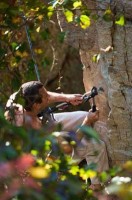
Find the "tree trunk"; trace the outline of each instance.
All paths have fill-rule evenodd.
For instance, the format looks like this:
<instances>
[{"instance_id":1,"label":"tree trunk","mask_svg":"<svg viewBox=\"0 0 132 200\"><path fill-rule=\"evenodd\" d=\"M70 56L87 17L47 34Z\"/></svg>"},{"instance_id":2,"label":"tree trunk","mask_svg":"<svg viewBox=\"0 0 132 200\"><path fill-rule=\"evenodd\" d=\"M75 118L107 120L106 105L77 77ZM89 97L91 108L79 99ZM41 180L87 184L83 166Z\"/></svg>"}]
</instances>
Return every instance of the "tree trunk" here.
<instances>
[{"instance_id":1,"label":"tree trunk","mask_svg":"<svg viewBox=\"0 0 132 200\"><path fill-rule=\"evenodd\" d=\"M106 143L111 164L122 163L129 159L132 159L132 122L132 76L132 44L132 2L128 0L118 0L112 1L108 0L104 1L94 0L96 1L84 1L89 9L99 9L98 12L99 18L97 22L92 22L91 26L85 30L78 27L74 27L72 23L66 25L65 19L63 18L61 13L58 13L58 17L60 25L62 30L67 30L68 28L67 42L73 45L74 47L79 48L80 53L80 57L83 65L83 78L84 84L86 91L90 90L94 86L100 87L100 86L104 88L105 92L97 97L96 98L96 103L100 111L100 117L99 121L95 124L95 128ZM104 12L102 9L107 9L109 4L114 13L114 17L121 13L123 13L126 19L125 26L116 25L114 21L107 22L102 19ZM99 60L93 62L93 57L98 55Z\"/></svg>"}]
</instances>

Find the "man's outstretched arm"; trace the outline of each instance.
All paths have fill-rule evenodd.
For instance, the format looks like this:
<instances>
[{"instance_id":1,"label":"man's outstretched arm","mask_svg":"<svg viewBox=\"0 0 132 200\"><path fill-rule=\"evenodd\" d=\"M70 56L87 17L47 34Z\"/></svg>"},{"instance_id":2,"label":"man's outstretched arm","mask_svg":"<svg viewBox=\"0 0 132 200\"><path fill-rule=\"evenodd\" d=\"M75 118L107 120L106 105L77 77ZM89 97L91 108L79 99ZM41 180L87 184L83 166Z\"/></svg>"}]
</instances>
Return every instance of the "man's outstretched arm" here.
<instances>
[{"instance_id":1,"label":"man's outstretched arm","mask_svg":"<svg viewBox=\"0 0 132 200\"><path fill-rule=\"evenodd\" d=\"M57 102L68 102L72 104L73 105L80 105L78 104L82 103L83 97L83 95L79 94L68 94L58 93L47 91L48 95L48 102L49 104Z\"/></svg>"}]
</instances>

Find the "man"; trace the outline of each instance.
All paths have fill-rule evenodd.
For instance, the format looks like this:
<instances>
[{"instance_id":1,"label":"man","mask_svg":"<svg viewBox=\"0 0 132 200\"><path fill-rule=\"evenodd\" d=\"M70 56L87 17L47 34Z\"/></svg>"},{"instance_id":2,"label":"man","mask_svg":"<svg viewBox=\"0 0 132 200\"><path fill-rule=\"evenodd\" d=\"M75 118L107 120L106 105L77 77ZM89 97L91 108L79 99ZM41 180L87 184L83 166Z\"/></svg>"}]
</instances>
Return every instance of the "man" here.
<instances>
[{"instance_id":1,"label":"man","mask_svg":"<svg viewBox=\"0 0 132 200\"><path fill-rule=\"evenodd\" d=\"M91 113L93 112L75 111L77 112L72 112L58 113L54 114L54 118L57 122L62 124L62 131L57 135L58 141L61 147L65 153L70 154L72 153L72 159L76 159L80 162L81 160L86 159L88 165L93 162L97 164L97 171L101 172L108 169L108 161L105 144L101 140L99 144L94 141L87 140L83 135L78 126L83 125L90 125L97 121L99 116L98 111ZM81 103L83 99L83 96L79 94L61 94L47 91L44 87L42 83L38 81L31 81L24 84L20 87L19 91L10 96L10 98L7 103L6 108L5 116L7 120L11 121L18 126L22 126L29 127L36 129L40 129L42 126L42 121L38 118L38 114L44 109L48 107L51 103L58 102L68 102L74 105L77 105ZM76 131L76 136L77 144L75 148L74 148L67 143L65 144L65 140L63 135L70 131ZM91 180L92 183L90 187L93 189L100 187L99 180L95 178ZM21 99L25 100L23 106L15 103L17 99ZM10 111L14 107L14 117L11 116ZM98 155L95 156L95 151L98 151ZM67 150L67 144L69 148Z\"/></svg>"}]
</instances>

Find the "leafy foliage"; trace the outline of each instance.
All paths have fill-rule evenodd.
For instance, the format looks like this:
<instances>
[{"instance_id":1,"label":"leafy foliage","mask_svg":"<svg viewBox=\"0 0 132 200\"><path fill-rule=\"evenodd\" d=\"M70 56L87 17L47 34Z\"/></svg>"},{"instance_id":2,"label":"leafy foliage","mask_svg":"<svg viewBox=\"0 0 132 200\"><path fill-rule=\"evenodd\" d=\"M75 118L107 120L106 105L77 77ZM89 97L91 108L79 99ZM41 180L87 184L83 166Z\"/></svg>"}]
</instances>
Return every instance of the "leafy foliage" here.
<instances>
[{"instance_id":1,"label":"leafy foliage","mask_svg":"<svg viewBox=\"0 0 132 200\"><path fill-rule=\"evenodd\" d=\"M128 174L132 172L132 162L130 161L126 162L122 167L114 167L107 171L100 173L96 173L96 166L93 162L91 165L85 165L80 167L75 163L71 161L70 157L63 154L56 141L55 136L43 129L37 131L30 129L27 130L21 127L16 127L8 123L4 118L2 109L0 112L0 130L1 134L0 151L0 200L21 200L28 199L41 200L46 199L63 200L84 199L95 199L91 190L88 189L89 183L86 185L85 181L89 179L97 176L104 185L112 176L112 182L106 187L107 191L111 194L116 194L124 200L131 200L131 178ZM98 140L98 136L96 134L94 130L84 127L84 130L89 138ZM47 154L54 146L55 156L51 155L47 158Z\"/></svg>"},{"instance_id":2,"label":"leafy foliage","mask_svg":"<svg viewBox=\"0 0 132 200\"><path fill-rule=\"evenodd\" d=\"M130 174L132 171L132 164L130 160L120 168L112 168L107 172L103 172L100 174L96 172L96 167L94 164L80 168L74 163L72 163L69 157L64 155L59 148L54 137L43 129L39 131L31 130L26 130L21 127L16 127L8 123L4 118L2 109L0 109L0 200L19 200L30 199L37 200L50 199L59 200L90 199L94 198L92 191L86 189L85 180L97 175L104 184L112 175L113 179L112 184L108 187L109 193L113 193L119 195L123 200L131 199L131 187L132 189ZM60 0L48 1L34 0L36 1L28 0L21 1L17 0L5 0L0 2L0 62L0 69L2 73L0 89L1 94L0 103L4 106L6 100L12 91L17 90L21 84L23 82L36 79L36 75L34 69L35 63L31 54L38 58L37 60L39 68L47 68L52 65L52 61L46 55L47 45L51 45L53 36L57 39L60 44L64 42L67 32L59 32L54 36L49 26L53 21L57 12L62 12L68 23L70 23L76 27L81 27L83 30L90 27L92 19L97 20L100 16L87 9L81 0ZM116 25L125 26L125 20L123 14L115 20L112 11L109 8L104 11L103 19L106 21L115 21ZM83 126L83 130L88 137L98 140L98 136L93 130ZM45 161L47 154L51 149L52 144L53 145L59 158L55 159L50 156L48 161ZM44 47L38 46L38 40L42 40L46 43ZM95 55L92 62L98 62L99 58L99 55Z\"/></svg>"},{"instance_id":3,"label":"leafy foliage","mask_svg":"<svg viewBox=\"0 0 132 200\"><path fill-rule=\"evenodd\" d=\"M125 19L123 15L121 16L120 17L118 21L117 19L115 23L121 26L124 26L125 22Z\"/></svg>"},{"instance_id":4,"label":"leafy foliage","mask_svg":"<svg viewBox=\"0 0 132 200\"><path fill-rule=\"evenodd\" d=\"M47 50L47 46L51 47L54 40L59 43L61 49L61 45L67 36L68 30L65 32L61 32L52 33L51 25L56 19L56 14L60 11L65 18L67 23L69 23L76 27L82 28L82 31L90 27L94 20L96 22L101 16L95 11L91 9L80 0L61 0L45 1L38 0L34 1L28 0L21 1L17 0L7 0L0 2L0 36L1 40L0 47L0 62L1 60L0 68L2 71L4 83L0 86L1 96L2 96L1 101L4 102L7 97L5 95L9 96L13 88L18 89L22 82L31 80L36 79L35 65L42 71L44 66L45 70L52 68L52 64L54 63L54 55L48 58L46 54ZM101 11L104 13L102 17L105 21L115 21L115 24L122 26L125 25L125 20L123 14L119 16L115 16L109 5L106 10ZM98 62L97 56L94 57L94 62ZM44 45L38 44L41 40ZM2 93L6 89L7 93Z\"/></svg>"}]
</instances>

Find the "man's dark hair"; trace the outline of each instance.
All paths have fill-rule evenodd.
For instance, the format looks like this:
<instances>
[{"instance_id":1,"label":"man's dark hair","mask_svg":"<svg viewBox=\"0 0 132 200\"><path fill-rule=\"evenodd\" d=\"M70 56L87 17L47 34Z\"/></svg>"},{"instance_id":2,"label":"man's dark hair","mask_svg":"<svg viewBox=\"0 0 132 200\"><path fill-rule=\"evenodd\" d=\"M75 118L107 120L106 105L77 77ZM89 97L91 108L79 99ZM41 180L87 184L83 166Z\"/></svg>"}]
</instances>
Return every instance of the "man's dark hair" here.
<instances>
[{"instance_id":1,"label":"man's dark hair","mask_svg":"<svg viewBox=\"0 0 132 200\"><path fill-rule=\"evenodd\" d=\"M39 91L44 85L39 81L31 81L26 83L25 83L21 86L20 91L21 94L24 99L25 103L24 101L24 107L27 111L31 111L32 107L34 103L40 103L42 102L42 98L40 94L39 95Z\"/></svg>"}]
</instances>

